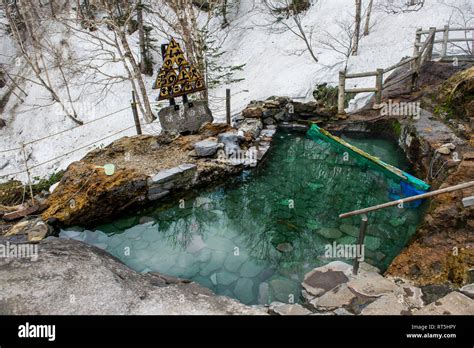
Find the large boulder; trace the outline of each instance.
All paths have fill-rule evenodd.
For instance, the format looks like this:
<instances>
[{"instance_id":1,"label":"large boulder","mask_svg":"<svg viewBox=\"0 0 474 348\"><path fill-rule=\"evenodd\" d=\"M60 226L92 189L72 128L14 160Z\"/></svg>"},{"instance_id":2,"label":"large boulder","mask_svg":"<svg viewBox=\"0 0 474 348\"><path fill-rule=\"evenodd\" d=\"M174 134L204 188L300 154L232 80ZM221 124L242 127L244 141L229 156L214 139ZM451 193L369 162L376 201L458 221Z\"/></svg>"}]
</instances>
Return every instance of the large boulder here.
<instances>
[{"instance_id":1,"label":"large boulder","mask_svg":"<svg viewBox=\"0 0 474 348\"><path fill-rule=\"evenodd\" d=\"M160 110L158 114L161 126L164 131L182 133L194 133L198 132L201 126L207 122L213 122L213 115L205 102L194 102L192 108L187 104L179 107L179 110L175 110L173 106L166 107Z\"/></svg>"},{"instance_id":2,"label":"large boulder","mask_svg":"<svg viewBox=\"0 0 474 348\"><path fill-rule=\"evenodd\" d=\"M134 271L123 264L119 260L102 250L78 241L50 237L38 244L38 257L34 261L27 258L0 258L0 315L156 315L170 315L211 314L216 315L239 314L265 314L264 310L246 306L230 298L215 295L211 291L196 284L155 273L141 274Z\"/></svg>"},{"instance_id":3,"label":"large boulder","mask_svg":"<svg viewBox=\"0 0 474 348\"><path fill-rule=\"evenodd\" d=\"M60 183L48 199L48 209L41 215L45 221L51 219L65 225L90 225L99 222L101 218L112 216L124 211L134 203L146 201L147 183L147 176L139 173L135 170L125 168L118 170L111 176L106 175L103 170L99 170L95 165L82 162L75 162L69 166Z\"/></svg>"}]
</instances>

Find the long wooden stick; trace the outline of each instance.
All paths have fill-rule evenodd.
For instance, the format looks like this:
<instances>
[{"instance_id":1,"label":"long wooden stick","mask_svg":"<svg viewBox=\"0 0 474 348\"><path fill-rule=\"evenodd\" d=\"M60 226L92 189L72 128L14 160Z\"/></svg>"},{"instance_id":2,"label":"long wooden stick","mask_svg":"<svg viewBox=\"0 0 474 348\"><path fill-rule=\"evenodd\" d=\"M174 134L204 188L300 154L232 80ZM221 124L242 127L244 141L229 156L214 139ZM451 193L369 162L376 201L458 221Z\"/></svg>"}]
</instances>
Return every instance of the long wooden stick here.
<instances>
[{"instance_id":1,"label":"long wooden stick","mask_svg":"<svg viewBox=\"0 0 474 348\"><path fill-rule=\"evenodd\" d=\"M365 214L373 211L382 209L397 205L427 198L442 194L464 189L474 186L474 181L469 182L445 188L414 196L409 197L394 201L354 211L338 215L340 219L346 218L357 215Z\"/></svg>"}]
</instances>

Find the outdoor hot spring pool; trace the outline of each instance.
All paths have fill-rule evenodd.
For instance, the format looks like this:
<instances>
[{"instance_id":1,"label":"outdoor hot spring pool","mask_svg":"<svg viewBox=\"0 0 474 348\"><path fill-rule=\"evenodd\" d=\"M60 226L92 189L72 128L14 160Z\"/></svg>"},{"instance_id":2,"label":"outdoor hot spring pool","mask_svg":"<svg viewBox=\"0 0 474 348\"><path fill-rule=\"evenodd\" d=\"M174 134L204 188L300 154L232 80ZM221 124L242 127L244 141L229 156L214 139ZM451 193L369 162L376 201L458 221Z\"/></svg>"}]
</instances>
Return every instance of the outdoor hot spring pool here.
<instances>
[{"instance_id":1,"label":"outdoor hot spring pool","mask_svg":"<svg viewBox=\"0 0 474 348\"><path fill-rule=\"evenodd\" d=\"M300 298L300 283L307 271L334 260L325 257L325 244L355 244L360 218L355 217L344 220L338 219L338 214L388 201L396 196L396 185L381 174L357 165L353 160L338 153L330 145L306 139L304 133L279 130L274 137L274 142L266 161L253 170L247 171L219 186L190 195L183 200L159 204L135 214L89 230L76 227L61 231L60 237L81 240L106 250L137 271L144 272L154 271L178 277L191 279L219 294L236 298L247 304L265 304L273 301L298 302ZM383 270L400 251L415 231L422 214L422 208L403 208L394 207L370 214L366 239L365 260ZM409 171L405 157L396 144L387 140L345 135L345 140L397 167Z\"/></svg>"}]
</instances>

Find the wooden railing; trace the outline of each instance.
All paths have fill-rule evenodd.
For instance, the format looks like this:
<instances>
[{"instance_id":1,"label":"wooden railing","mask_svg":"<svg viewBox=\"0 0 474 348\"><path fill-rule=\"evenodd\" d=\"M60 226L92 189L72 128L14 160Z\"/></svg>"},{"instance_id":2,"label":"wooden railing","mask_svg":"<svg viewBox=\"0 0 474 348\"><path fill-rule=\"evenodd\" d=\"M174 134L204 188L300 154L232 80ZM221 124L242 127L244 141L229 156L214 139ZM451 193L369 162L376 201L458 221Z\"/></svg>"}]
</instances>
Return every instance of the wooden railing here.
<instances>
[{"instance_id":1,"label":"wooden railing","mask_svg":"<svg viewBox=\"0 0 474 348\"><path fill-rule=\"evenodd\" d=\"M345 213L339 215L339 218L342 219L354 216L361 215L361 221L357 243L361 248L364 244L365 234L368 224L368 219L367 214L371 212L395 206L403 207L405 203L421 200L443 194L466 189L474 187L474 181L468 182L421 194L400 199L382 204ZM353 274L357 276L359 265L359 261L357 257L354 259L353 270ZM471 206L471 201L473 197L466 197L469 198L462 201L465 207Z\"/></svg>"},{"instance_id":2,"label":"wooden railing","mask_svg":"<svg viewBox=\"0 0 474 348\"><path fill-rule=\"evenodd\" d=\"M452 28L446 26L442 29L438 29L433 27L428 30L417 29L413 56L405 59L398 63L387 68L369 72L357 73L348 73L342 70L339 74L339 86L338 109L338 114L344 114L345 106L346 93L362 93L371 92L375 93L375 104L381 104L383 90L393 86L408 78L412 78L411 85L412 90L416 88L419 72L421 67L425 62L433 59L434 46L442 43L440 61L474 61L474 48L468 48L465 55L448 55L448 47L450 43L464 42L468 44L472 42L474 47L474 28ZM366 77L375 77L375 86L366 88L354 88L350 89L346 88L346 83L348 79L366 78ZM384 75L406 65L410 65L408 72L384 85ZM468 32L473 31L473 38L450 38L449 32ZM437 40L435 36L439 33L443 33L443 40ZM424 35L428 35L423 42L422 39Z\"/></svg>"}]
</instances>

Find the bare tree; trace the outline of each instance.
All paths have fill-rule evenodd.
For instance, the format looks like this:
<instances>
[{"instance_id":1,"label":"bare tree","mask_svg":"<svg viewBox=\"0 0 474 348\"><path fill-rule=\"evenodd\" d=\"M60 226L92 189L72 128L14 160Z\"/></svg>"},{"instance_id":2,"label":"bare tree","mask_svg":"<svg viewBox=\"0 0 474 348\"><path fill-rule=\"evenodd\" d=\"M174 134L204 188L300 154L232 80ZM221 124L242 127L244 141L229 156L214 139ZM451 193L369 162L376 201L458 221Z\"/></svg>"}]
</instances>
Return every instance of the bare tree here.
<instances>
[{"instance_id":1,"label":"bare tree","mask_svg":"<svg viewBox=\"0 0 474 348\"><path fill-rule=\"evenodd\" d=\"M310 3L306 1L290 0L263 0L263 3L267 11L266 12L272 19L270 26L274 28L278 31L288 31L304 42L307 51L315 62L318 63L319 61L314 51L312 40L315 28L315 26L307 27L303 25L303 20L305 12L309 7Z\"/></svg>"},{"instance_id":2,"label":"bare tree","mask_svg":"<svg viewBox=\"0 0 474 348\"><path fill-rule=\"evenodd\" d=\"M352 55L356 56L358 53L359 44L360 32L362 13L362 0L355 0L356 9L354 31L352 49Z\"/></svg>"},{"instance_id":3,"label":"bare tree","mask_svg":"<svg viewBox=\"0 0 474 348\"><path fill-rule=\"evenodd\" d=\"M66 116L77 124L82 125L82 121L78 120L75 111L70 112L56 91L56 89L51 80L50 76L49 67L46 62L43 41L42 42L43 31L37 6L30 0L13 1L11 3L7 0L3 0L6 15L11 29L12 35L20 50L22 56L24 60L34 73L37 81L33 81L44 87L50 94L53 101L59 103ZM12 11L12 7L15 12L13 15Z\"/></svg>"},{"instance_id":4,"label":"bare tree","mask_svg":"<svg viewBox=\"0 0 474 348\"><path fill-rule=\"evenodd\" d=\"M364 29L364 36L368 36L370 32L370 25L371 17L373 6L373 0L370 0L369 4L367 8L366 15L366 19Z\"/></svg>"}]
</instances>

